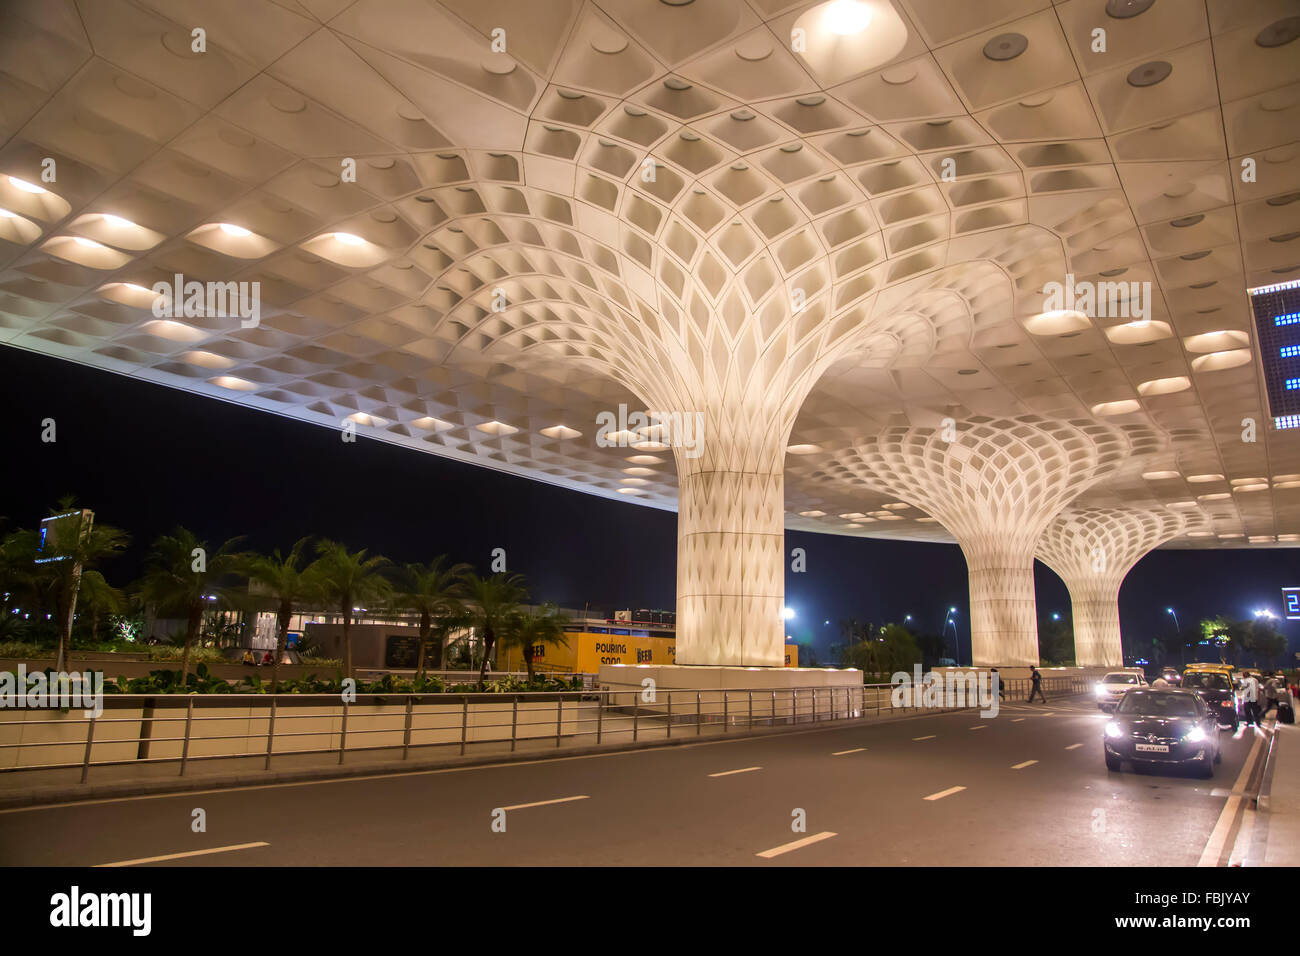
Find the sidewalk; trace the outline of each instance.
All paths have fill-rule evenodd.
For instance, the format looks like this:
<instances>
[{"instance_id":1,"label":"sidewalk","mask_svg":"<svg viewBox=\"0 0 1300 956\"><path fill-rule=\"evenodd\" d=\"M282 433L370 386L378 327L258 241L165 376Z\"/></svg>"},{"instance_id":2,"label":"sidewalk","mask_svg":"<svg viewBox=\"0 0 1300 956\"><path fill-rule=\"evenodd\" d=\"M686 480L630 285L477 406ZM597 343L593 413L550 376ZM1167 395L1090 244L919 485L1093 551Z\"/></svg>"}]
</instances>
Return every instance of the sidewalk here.
<instances>
[{"instance_id":1,"label":"sidewalk","mask_svg":"<svg viewBox=\"0 0 1300 956\"><path fill-rule=\"evenodd\" d=\"M1247 857L1247 865L1283 866L1300 866L1300 725L1277 723L1274 728L1272 752L1265 767L1255 819L1252 850Z\"/></svg>"}]
</instances>

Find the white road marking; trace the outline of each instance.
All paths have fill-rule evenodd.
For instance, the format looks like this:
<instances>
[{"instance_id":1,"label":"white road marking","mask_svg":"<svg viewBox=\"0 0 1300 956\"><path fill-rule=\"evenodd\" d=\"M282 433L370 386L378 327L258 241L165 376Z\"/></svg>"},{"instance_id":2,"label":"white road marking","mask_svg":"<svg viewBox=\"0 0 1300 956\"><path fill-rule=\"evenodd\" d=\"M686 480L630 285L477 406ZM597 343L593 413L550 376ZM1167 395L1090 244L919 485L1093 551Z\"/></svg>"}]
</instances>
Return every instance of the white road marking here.
<instances>
[{"instance_id":1,"label":"white road marking","mask_svg":"<svg viewBox=\"0 0 1300 956\"><path fill-rule=\"evenodd\" d=\"M1244 797L1235 794L1244 792L1257 755L1264 740L1264 736L1257 736L1237 778L1232 788L1234 795L1229 797L1209 838L1197 865L1201 867L1212 867L1217 866L1238 808Z\"/></svg>"},{"instance_id":2,"label":"white road marking","mask_svg":"<svg viewBox=\"0 0 1300 956\"><path fill-rule=\"evenodd\" d=\"M221 853L265 846L269 846L269 843L263 841L192 851L181 852L151 857L99 864L96 866L110 868L127 866Z\"/></svg>"},{"instance_id":3,"label":"white road marking","mask_svg":"<svg viewBox=\"0 0 1300 956\"><path fill-rule=\"evenodd\" d=\"M575 801L580 800L589 799L589 795L579 795L562 798L559 798L517 805L507 806L499 808L507 811Z\"/></svg>"},{"instance_id":4,"label":"white road marking","mask_svg":"<svg viewBox=\"0 0 1300 956\"><path fill-rule=\"evenodd\" d=\"M922 799L929 801L935 801L964 790L967 789L963 786L955 786L925 797Z\"/></svg>"},{"instance_id":5,"label":"white road marking","mask_svg":"<svg viewBox=\"0 0 1300 956\"><path fill-rule=\"evenodd\" d=\"M1021 717L1019 718L1015 718L1010 722L1019 722L1024 720L1027 718Z\"/></svg>"},{"instance_id":6,"label":"white road marking","mask_svg":"<svg viewBox=\"0 0 1300 956\"><path fill-rule=\"evenodd\" d=\"M913 740L916 741L921 741L930 739L934 739L937 735L924 735L926 736L914 737Z\"/></svg>"},{"instance_id":7,"label":"white road marking","mask_svg":"<svg viewBox=\"0 0 1300 956\"><path fill-rule=\"evenodd\" d=\"M986 729L987 725L985 724L981 724L979 725L975 725L968 728L970 730L979 730Z\"/></svg>"},{"instance_id":8,"label":"white road marking","mask_svg":"<svg viewBox=\"0 0 1300 956\"><path fill-rule=\"evenodd\" d=\"M755 771L763 769L759 766L750 767L728 771L709 774L708 777L719 777Z\"/></svg>"},{"instance_id":9,"label":"white road marking","mask_svg":"<svg viewBox=\"0 0 1300 956\"><path fill-rule=\"evenodd\" d=\"M800 848L815 843L834 837L836 833L827 831L819 833L757 853L756 856L769 859Z\"/></svg>"},{"instance_id":10,"label":"white road marking","mask_svg":"<svg viewBox=\"0 0 1300 956\"><path fill-rule=\"evenodd\" d=\"M1076 743L1067 746L1063 749L1067 750L1071 750L1079 748L1084 745L1081 743Z\"/></svg>"},{"instance_id":11,"label":"white road marking","mask_svg":"<svg viewBox=\"0 0 1300 956\"><path fill-rule=\"evenodd\" d=\"M864 752L867 748L853 748L855 749L846 750L832 753L833 756L838 756L851 754L860 752Z\"/></svg>"},{"instance_id":12,"label":"white road marking","mask_svg":"<svg viewBox=\"0 0 1300 956\"><path fill-rule=\"evenodd\" d=\"M1041 715L1042 716L1047 717L1054 716L1056 712L1049 712Z\"/></svg>"},{"instance_id":13,"label":"white road marking","mask_svg":"<svg viewBox=\"0 0 1300 956\"><path fill-rule=\"evenodd\" d=\"M1013 766L1009 769L1018 770L1023 769L1039 762L1035 759L1031 759Z\"/></svg>"}]
</instances>

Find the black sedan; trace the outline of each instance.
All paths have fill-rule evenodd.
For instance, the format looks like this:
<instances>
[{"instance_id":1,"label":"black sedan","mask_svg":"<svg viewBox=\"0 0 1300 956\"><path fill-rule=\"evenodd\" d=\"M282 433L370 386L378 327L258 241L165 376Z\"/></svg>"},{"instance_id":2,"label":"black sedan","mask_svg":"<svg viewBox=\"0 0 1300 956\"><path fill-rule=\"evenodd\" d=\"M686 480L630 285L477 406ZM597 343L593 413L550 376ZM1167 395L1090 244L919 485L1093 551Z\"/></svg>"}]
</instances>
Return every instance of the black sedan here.
<instances>
[{"instance_id":1,"label":"black sedan","mask_svg":"<svg viewBox=\"0 0 1300 956\"><path fill-rule=\"evenodd\" d=\"M1220 724L1230 726L1235 734L1240 722L1236 695L1227 674L1212 672L1194 672L1184 675L1183 689L1193 691L1205 701L1211 714L1217 717Z\"/></svg>"},{"instance_id":2,"label":"black sedan","mask_svg":"<svg viewBox=\"0 0 1300 956\"><path fill-rule=\"evenodd\" d=\"M1127 692L1117 705L1113 718L1105 726L1103 738L1105 760L1108 770L1119 771L1124 760L1152 765L1195 766L1205 778L1212 776L1214 764L1220 760L1218 719L1196 693L1187 690L1136 688Z\"/></svg>"}]
</instances>

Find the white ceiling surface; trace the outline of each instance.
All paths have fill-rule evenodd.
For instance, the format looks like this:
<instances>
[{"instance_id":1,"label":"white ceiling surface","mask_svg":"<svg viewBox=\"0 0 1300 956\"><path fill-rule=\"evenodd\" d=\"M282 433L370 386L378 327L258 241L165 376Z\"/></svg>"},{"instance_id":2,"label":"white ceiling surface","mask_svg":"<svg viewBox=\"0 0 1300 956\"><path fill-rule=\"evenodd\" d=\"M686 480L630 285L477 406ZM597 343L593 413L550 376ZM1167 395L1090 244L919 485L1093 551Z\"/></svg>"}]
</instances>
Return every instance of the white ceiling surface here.
<instances>
[{"instance_id":1,"label":"white ceiling surface","mask_svg":"<svg viewBox=\"0 0 1300 956\"><path fill-rule=\"evenodd\" d=\"M596 446L596 413L639 404L620 368L618 332L657 312L681 316L681 336L704 349L736 348L736 329L800 287L816 315L874 322L879 332L823 375L803 405L790 438L786 488L788 528L885 537L952 540L934 519L854 479L845 452L889 426L1025 414L1154 427L1162 445L1087 492L1078 507L1163 506L1205 513L1210 522L1168 547L1282 545L1300 542L1300 432L1271 430L1246 289L1300 278L1300 41L1270 48L1255 42L1261 31L1300 12L1296 0L1160 0L1134 18L1109 17L1104 0L896 0L907 39L896 57L859 74L850 58L792 52L790 33L817 4L765 0L17 0L0 12L0 173L39 183L43 158L58 163L46 196L22 191L0 175L0 248L0 342L337 428L350 415L359 433L645 505L676 507L672 450ZM1101 318L1074 329L1036 323L1044 280L1151 281L1155 300L1149 327ZM176 273L201 281L260 280L263 316L255 329L228 318L156 321L145 288ZM982 53L989 39L1011 32L1029 41L1020 57L997 62ZM1140 88L1126 78L1153 60L1173 67L1163 82ZM1106 29L1108 53L1090 52L1093 28ZM357 182L339 182L342 159L356 159ZM190 52L192 28L206 30L207 52ZM1257 182L1241 182L1241 159L1256 160ZM1241 440L1245 417L1258 422L1258 442ZM493 29L505 29L506 53L491 52ZM252 236L226 236L216 223L242 225ZM506 311L491 311L493 289L506 291ZM956 160L955 182L940 177L946 158ZM334 231L366 240L345 247Z\"/></svg>"}]
</instances>

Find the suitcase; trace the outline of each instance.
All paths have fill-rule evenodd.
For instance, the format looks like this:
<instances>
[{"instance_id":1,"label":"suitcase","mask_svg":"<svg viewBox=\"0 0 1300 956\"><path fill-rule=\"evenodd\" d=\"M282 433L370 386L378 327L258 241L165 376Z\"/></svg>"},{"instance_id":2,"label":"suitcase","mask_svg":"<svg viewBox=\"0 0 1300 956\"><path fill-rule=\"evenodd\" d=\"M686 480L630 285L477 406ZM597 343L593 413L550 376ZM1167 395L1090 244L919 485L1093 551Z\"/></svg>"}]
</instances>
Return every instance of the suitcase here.
<instances>
[{"instance_id":1,"label":"suitcase","mask_svg":"<svg viewBox=\"0 0 1300 956\"><path fill-rule=\"evenodd\" d=\"M1278 721L1287 724L1294 724L1295 720L1294 709L1290 703L1280 702L1278 706L1278 712L1277 717Z\"/></svg>"}]
</instances>

